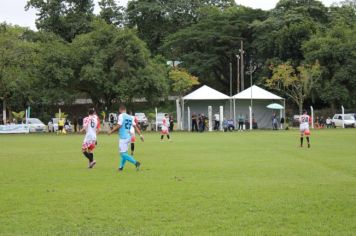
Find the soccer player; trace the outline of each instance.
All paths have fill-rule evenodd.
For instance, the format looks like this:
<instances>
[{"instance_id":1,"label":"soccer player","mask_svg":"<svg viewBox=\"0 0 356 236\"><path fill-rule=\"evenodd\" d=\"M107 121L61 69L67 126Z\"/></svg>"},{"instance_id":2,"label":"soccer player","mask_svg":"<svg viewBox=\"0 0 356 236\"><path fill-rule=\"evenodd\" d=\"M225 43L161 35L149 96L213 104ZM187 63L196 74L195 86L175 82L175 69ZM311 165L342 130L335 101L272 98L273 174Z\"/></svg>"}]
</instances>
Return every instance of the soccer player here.
<instances>
[{"instance_id":1,"label":"soccer player","mask_svg":"<svg viewBox=\"0 0 356 236\"><path fill-rule=\"evenodd\" d=\"M162 120L161 135L161 142L163 141L164 135L166 135L168 140L170 140L169 129L169 125L168 114L165 114L163 119Z\"/></svg>"},{"instance_id":2,"label":"soccer player","mask_svg":"<svg viewBox=\"0 0 356 236\"><path fill-rule=\"evenodd\" d=\"M112 129L112 130L108 132L109 135L119 130L119 148L121 159L120 165L118 170L123 171L125 164L127 161L135 165L136 169L139 170L141 163L137 161L131 156L127 153L129 148L129 144L131 143L131 136L130 132L132 125L136 130L136 131L140 136L141 140L144 141L144 138L134 121L133 117L127 114L126 111L126 107L122 104L119 109L120 113L117 126Z\"/></svg>"},{"instance_id":3,"label":"soccer player","mask_svg":"<svg viewBox=\"0 0 356 236\"><path fill-rule=\"evenodd\" d=\"M309 125L312 122L310 116L308 115L306 110L304 110L303 112L303 116L302 114L299 119L300 123L300 131L301 133L300 144L301 142L300 147L303 147L304 134L306 137L306 139L308 144L308 148L310 148L310 134Z\"/></svg>"},{"instance_id":4,"label":"soccer player","mask_svg":"<svg viewBox=\"0 0 356 236\"><path fill-rule=\"evenodd\" d=\"M84 118L83 123L83 127L81 131L79 132L83 132L86 131L86 133L84 141L82 145L82 151L84 156L89 160L89 164L88 168L93 168L96 163L95 159L94 158L94 153L93 153L97 143L97 134L99 133L100 127L100 121L96 114L95 110L92 107L88 112L88 117Z\"/></svg>"},{"instance_id":5,"label":"soccer player","mask_svg":"<svg viewBox=\"0 0 356 236\"><path fill-rule=\"evenodd\" d=\"M136 137L135 130L134 126L131 126L130 132L131 138L131 156L134 156L135 147ZM137 117L132 114L134 113L130 112L130 114L133 118L134 122L135 123L137 128L140 129L139 126L139 122Z\"/></svg>"}]
</instances>

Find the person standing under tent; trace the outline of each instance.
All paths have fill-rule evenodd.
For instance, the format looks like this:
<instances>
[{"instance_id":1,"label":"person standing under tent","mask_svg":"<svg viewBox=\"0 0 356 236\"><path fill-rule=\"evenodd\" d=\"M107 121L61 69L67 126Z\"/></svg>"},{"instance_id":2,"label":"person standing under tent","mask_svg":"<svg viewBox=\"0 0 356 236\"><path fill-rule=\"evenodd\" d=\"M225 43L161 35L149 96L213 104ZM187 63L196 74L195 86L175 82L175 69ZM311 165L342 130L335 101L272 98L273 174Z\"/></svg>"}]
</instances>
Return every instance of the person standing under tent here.
<instances>
[{"instance_id":1,"label":"person standing under tent","mask_svg":"<svg viewBox=\"0 0 356 236\"><path fill-rule=\"evenodd\" d=\"M217 114L214 114L215 123L214 126L214 130L218 131L219 130L220 122L220 115L216 113Z\"/></svg>"},{"instance_id":2,"label":"person standing under tent","mask_svg":"<svg viewBox=\"0 0 356 236\"><path fill-rule=\"evenodd\" d=\"M239 123L238 127L238 131L243 131L244 119L244 117L241 113L238 117L238 125Z\"/></svg>"},{"instance_id":3,"label":"person standing under tent","mask_svg":"<svg viewBox=\"0 0 356 236\"><path fill-rule=\"evenodd\" d=\"M170 114L169 119L169 131L172 132L173 132L174 128L174 119L172 114Z\"/></svg>"},{"instance_id":4,"label":"person standing under tent","mask_svg":"<svg viewBox=\"0 0 356 236\"><path fill-rule=\"evenodd\" d=\"M197 116L194 112L192 115L192 133L194 131L198 132L198 123Z\"/></svg>"}]
</instances>

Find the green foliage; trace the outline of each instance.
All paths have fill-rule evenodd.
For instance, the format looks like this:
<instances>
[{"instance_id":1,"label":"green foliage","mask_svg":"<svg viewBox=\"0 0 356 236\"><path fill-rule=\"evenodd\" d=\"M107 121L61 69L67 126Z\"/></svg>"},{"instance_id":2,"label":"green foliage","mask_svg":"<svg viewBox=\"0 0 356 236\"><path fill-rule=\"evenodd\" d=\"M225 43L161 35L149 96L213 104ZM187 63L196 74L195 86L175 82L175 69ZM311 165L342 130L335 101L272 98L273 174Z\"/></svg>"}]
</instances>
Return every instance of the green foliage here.
<instances>
[{"instance_id":1,"label":"green foliage","mask_svg":"<svg viewBox=\"0 0 356 236\"><path fill-rule=\"evenodd\" d=\"M100 0L99 3L100 8L101 10L99 16L108 24L118 25L117 26L123 25L124 21L124 9L122 6L118 6L116 2L113 0Z\"/></svg>"},{"instance_id":2,"label":"green foliage","mask_svg":"<svg viewBox=\"0 0 356 236\"><path fill-rule=\"evenodd\" d=\"M303 106L305 100L311 93L316 83L319 79L321 74L319 62L314 63L316 64L310 65L299 65L296 70L289 64L282 64L275 67L273 65L271 69L273 73L272 77L266 80L266 86L272 89L279 91L283 93L291 99L298 105L300 114L302 114Z\"/></svg>"},{"instance_id":3,"label":"green foliage","mask_svg":"<svg viewBox=\"0 0 356 236\"><path fill-rule=\"evenodd\" d=\"M183 69L179 69L173 68L169 73L169 77L171 81L172 92L180 96L182 96L186 93L190 91L192 87L199 84L198 78L189 74L190 73Z\"/></svg>"},{"instance_id":4,"label":"green foliage","mask_svg":"<svg viewBox=\"0 0 356 236\"><path fill-rule=\"evenodd\" d=\"M48 1L38 0L28 0L26 7L25 9L34 8L38 11L38 17L36 20L36 25L39 30L41 30L54 33L59 36L68 41L74 40L75 36L90 31L90 24L92 19L94 15L93 13L94 7L93 0L52 0Z\"/></svg>"},{"instance_id":5,"label":"green foliage","mask_svg":"<svg viewBox=\"0 0 356 236\"><path fill-rule=\"evenodd\" d=\"M56 113L55 116L55 118L60 118L61 119L69 117L67 116L69 115L63 112L60 113Z\"/></svg>"},{"instance_id":6,"label":"green foliage","mask_svg":"<svg viewBox=\"0 0 356 236\"><path fill-rule=\"evenodd\" d=\"M13 110L12 114L14 118L15 118L17 122L23 121L25 116L25 111L15 112Z\"/></svg>"}]
</instances>

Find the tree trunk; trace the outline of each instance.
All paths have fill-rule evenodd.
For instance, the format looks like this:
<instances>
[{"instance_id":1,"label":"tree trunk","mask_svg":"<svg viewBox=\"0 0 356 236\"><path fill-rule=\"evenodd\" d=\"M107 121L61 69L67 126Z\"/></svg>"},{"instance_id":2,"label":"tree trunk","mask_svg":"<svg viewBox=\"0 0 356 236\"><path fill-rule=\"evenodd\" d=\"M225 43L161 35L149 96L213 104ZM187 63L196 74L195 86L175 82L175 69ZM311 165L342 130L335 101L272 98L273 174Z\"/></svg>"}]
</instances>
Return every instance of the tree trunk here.
<instances>
[{"instance_id":1,"label":"tree trunk","mask_svg":"<svg viewBox=\"0 0 356 236\"><path fill-rule=\"evenodd\" d=\"M6 116L6 100L4 97L3 102L3 123L6 124L7 117Z\"/></svg>"}]
</instances>

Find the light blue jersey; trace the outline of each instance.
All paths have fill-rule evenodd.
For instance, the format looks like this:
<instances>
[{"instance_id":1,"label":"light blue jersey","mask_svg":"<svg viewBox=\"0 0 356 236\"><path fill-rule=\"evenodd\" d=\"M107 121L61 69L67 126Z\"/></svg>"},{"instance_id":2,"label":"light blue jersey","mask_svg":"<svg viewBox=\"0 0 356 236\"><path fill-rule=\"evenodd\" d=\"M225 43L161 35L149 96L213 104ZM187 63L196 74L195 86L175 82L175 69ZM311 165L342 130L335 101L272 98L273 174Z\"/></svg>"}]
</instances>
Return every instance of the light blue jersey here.
<instances>
[{"instance_id":1,"label":"light blue jersey","mask_svg":"<svg viewBox=\"0 0 356 236\"><path fill-rule=\"evenodd\" d=\"M130 131L131 127L135 124L134 123L133 117L125 113L121 114L120 113L118 120L118 124L121 126L119 130L119 135L120 139L129 139L131 138Z\"/></svg>"}]
</instances>

